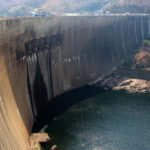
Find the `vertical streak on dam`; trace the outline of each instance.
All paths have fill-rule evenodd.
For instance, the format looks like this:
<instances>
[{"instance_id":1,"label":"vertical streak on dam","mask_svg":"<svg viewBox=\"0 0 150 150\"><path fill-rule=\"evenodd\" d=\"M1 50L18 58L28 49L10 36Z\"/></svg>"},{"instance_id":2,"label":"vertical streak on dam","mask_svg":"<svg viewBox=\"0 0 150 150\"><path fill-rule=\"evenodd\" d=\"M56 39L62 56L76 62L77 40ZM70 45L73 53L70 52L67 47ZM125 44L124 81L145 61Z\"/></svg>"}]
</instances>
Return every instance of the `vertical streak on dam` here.
<instances>
[{"instance_id":1,"label":"vertical streak on dam","mask_svg":"<svg viewBox=\"0 0 150 150\"><path fill-rule=\"evenodd\" d=\"M0 20L0 150L28 150L28 137L31 132L33 123L36 117L53 98L63 93L86 84L95 80L100 77L104 77L121 64L129 57L133 55L142 42L147 36L149 32L149 16L117 16L108 15L108 16L60 17L29 18L17 19L6 19Z\"/></svg>"}]
</instances>

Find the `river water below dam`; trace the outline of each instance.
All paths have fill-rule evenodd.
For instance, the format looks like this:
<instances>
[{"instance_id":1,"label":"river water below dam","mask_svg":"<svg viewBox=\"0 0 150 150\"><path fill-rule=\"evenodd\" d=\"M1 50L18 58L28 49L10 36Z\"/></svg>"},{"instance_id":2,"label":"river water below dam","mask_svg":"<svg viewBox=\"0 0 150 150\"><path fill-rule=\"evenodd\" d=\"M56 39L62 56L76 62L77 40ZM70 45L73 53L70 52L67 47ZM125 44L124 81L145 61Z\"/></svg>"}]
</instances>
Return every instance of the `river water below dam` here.
<instances>
[{"instance_id":1,"label":"river water below dam","mask_svg":"<svg viewBox=\"0 0 150 150\"><path fill-rule=\"evenodd\" d=\"M82 101L74 105L65 112L60 115L54 119L49 124L47 131L52 139L52 142L58 146L58 150L149 150L150 148L150 94L129 94L121 91L117 92L111 91L101 91L91 97L86 98ZM82 91L78 96L82 95Z\"/></svg>"}]
</instances>

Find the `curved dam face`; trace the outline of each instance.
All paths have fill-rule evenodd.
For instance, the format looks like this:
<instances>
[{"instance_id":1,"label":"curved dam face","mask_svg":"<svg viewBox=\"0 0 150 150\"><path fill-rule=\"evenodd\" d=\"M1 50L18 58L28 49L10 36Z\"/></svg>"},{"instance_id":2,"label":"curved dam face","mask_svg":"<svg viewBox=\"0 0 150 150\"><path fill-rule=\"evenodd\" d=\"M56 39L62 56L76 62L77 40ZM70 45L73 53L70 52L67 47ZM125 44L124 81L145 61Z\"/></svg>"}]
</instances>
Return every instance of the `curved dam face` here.
<instances>
[{"instance_id":1,"label":"curved dam face","mask_svg":"<svg viewBox=\"0 0 150 150\"><path fill-rule=\"evenodd\" d=\"M31 131L34 120L44 107L57 96L63 93L86 84L95 80L100 77L104 77L110 73L121 64L136 51L138 47L147 36L149 31L149 16L125 16L112 16L62 17L27 18L19 19L0 20L0 123L0 149L3 150L9 149L16 150L24 150L28 149L28 136Z\"/></svg>"}]
</instances>

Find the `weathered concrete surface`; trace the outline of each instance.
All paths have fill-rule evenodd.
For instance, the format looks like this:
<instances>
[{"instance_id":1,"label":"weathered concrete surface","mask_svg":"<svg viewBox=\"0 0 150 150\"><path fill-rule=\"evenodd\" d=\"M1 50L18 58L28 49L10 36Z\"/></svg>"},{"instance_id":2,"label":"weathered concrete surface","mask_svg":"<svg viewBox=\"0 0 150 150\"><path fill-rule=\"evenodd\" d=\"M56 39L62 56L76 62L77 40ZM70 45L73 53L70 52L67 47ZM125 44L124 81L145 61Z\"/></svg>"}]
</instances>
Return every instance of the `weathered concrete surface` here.
<instances>
[{"instance_id":1,"label":"weathered concrete surface","mask_svg":"<svg viewBox=\"0 0 150 150\"><path fill-rule=\"evenodd\" d=\"M16 101L13 94L12 87L11 87L9 79L4 60L5 60L3 56L1 54L0 56L0 149L3 150L27 150L28 145L28 135L29 137L27 130L24 125L24 121L23 121L21 116L20 115L20 111L16 104Z\"/></svg>"},{"instance_id":2,"label":"weathered concrete surface","mask_svg":"<svg viewBox=\"0 0 150 150\"><path fill-rule=\"evenodd\" d=\"M0 65L2 66L0 70L0 94L2 101L6 106L4 107L7 112L9 122L5 122L2 136L7 137L7 141L10 141L11 148L7 148L6 139L0 141L0 149L4 150L9 149L18 150L22 149L23 150L28 147L24 145L27 141L27 134L26 129L30 133L35 116L37 116L47 103L53 99L51 98L78 87L94 80L100 76L104 76L110 73L114 68L118 66L134 52L148 33L148 16L98 16L96 17L58 17L32 18L20 19L0 20ZM0 117L0 122L4 121L6 117ZM8 128L9 130L9 136L5 133ZM1 110L0 115L4 114Z\"/></svg>"}]
</instances>

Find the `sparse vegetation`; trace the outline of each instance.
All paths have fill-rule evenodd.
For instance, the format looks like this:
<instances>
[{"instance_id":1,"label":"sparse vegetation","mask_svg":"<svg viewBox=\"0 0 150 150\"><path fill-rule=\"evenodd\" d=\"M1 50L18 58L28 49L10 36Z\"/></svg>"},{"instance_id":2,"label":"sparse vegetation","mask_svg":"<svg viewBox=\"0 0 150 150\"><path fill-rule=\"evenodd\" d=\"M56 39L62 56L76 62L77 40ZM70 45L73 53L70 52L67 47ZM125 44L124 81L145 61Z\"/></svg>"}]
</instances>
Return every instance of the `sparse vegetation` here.
<instances>
[{"instance_id":1,"label":"sparse vegetation","mask_svg":"<svg viewBox=\"0 0 150 150\"><path fill-rule=\"evenodd\" d=\"M143 42L143 46L146 46L147 48L149 41L148 40L144 40Z\"/></svg>"},{"instance_id":2,"label":"sparse vegetation","mask_svg":"<svg viewBox=\"0 0 150 150\"><path fill-rule=\"evenodd\" d=\"M134 54L134 56L130 58L122 65L123 67L132 68L138 69L149 70L150 72L150 41L148 37L146 40L144 40L141 46L136 54Z\"/></svg>"},{"instance_id":3,"label":"sparse vegetation","mask_svg":"<svg viewBox=\"0 0 150 150\"><path fill-rule=\"evenodd\" d=\"M29 0L24 0L20 1L16 0L11 1L1 0L0 12L0 16L3 17L8 17L25 16L29 16L31 11L32 12L35 9L39 10L37 11L42 11L46 12L48 11L56 13L62 13L60 14L67 13L84 13L89 14L94 12L95 13L99 13L106 5L111 6L118 0L78 0L63 0L65 1L59 0L55 1L51 0L36 0L38 1L33 0L32 2Z\"/></svg>"},{"instance_id":4,"label":"sparse vegetation","mask_svg":"<svg viewBox=\"0 0 150 150\"><path fill-rule=\"evenodd\" d=\"M144 0L141 4L140 0L132 0L127 2L126 0L63 0L65 1L59 0L54 1L52 0L31 0L33 1L27 0L20 0L22 1L14 0L1 0L0 11L0 17L6 17L25 16L30 14L30 10L27 9L31 8L33 11L35 8L39 10L40 11L45 11L45 12L49 11L55 14L60 13L58 14L69 13L81 13L85 14L98 13L104 13L108 12L113 13L150 13L150 1L148 0ZM11 12L9 11L13 8L22 7L20 6L25 6L24 8L13 12Z\"/></svg>"},{"instance_id":5,"label":"sparse vegetation","mask_svg":"<svg viewBox=\"0 0 150 150\"><path fill-rule=\"evenodd\" d=\"M130 68L134 63L134 59L135 58L131 57L127 59L128 60L124 62L122 66L126 68Z\"/></svg>"}]
</instances>

